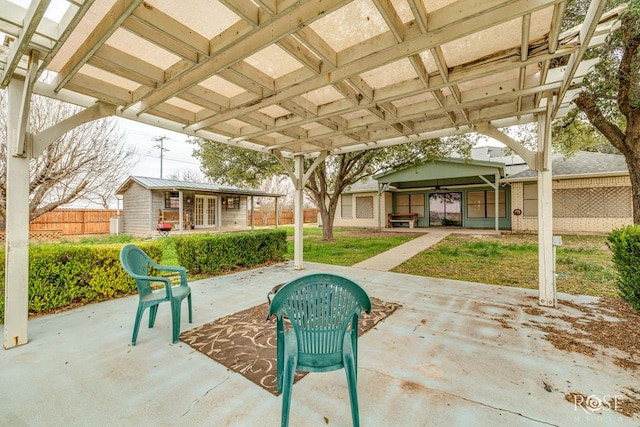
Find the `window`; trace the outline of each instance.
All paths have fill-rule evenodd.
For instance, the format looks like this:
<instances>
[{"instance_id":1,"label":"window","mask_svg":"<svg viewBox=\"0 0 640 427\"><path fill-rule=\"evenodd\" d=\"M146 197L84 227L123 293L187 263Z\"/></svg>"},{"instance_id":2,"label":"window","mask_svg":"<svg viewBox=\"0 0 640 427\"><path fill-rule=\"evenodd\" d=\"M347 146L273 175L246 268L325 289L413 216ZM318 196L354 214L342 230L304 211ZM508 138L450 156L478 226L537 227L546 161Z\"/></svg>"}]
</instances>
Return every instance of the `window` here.
<instances>
[{"instance_id":1,"label":"window","mask_svg":"<svg viewBox=\"0 0 640 427\"><path fill-rule=\"evenodd\" d=\"M180 197L179 192L165 192L165 208L179 208L180 206Z\"/></svg>"},{"instance_id":2,"label":"window","mask_svg":"<svg viewBox=\"0 0 640 427\"><path fill-rule=\"evenodd\" d=\"M538 211L537 187L537 183L530 184L523 184L523 215L528 216L537 217Z\"/></svg>"},{"instance_id":3,"label":"window","mask_svg":"<svg viewBox=\"0 0 640 427\"><path fill-rule=\"evenodd\" d=\"M425 209L425 199L424 194L413 194L409 196L409 202L410 206L409 208L411 213L417 213L419 217L424 217Z\"/></svg>"},{"instance_id":4,"label":"window","mask_svg":"<svg viewBox=\"0 0 640 427\"><path fill-rule=\"evenodd\" d=\"M410 211L410 198L408 194L401 194L397 196L396 201L396 213L409 213Z\"/></svg>"},{"instance_id":5,"label":"window","mask_svg":"<svg viewBox=\"0 0 640 427\"><path fill-rule=\"evenodd\" d=\"M488 190L486 191L471 191L467 193L467 218L495 218L495 190ZM505 190L499 190L498 201L498 215L501 219L506 217L506 194Z\"/></svg>"},{"instance_id":6,"label":"window","mask_svg":"<svg viewBox=\"0 0 640 427\"><path fill-rule=\"evenodd\" d=\"M223 203L225 207L225 210L229 211L230 210L239 210L240 208L240 196L227 196Z\"/></svg>"},{"instance_id":7,"label":"window","mask_svg":"<svg viewBox=\"0 0 640 427\"><path fill-rule=\"evenodd\" d=\"M341 217L344 218L352 218L352 195L350 194L344 194L342 195L341 196Z\"/></svg>"},{"instance_id":8,"label":"window","mask_svg":"<svg viewBox=\"0 0 640 427\"><path fill-rule=\"evenodd\" d=\"M485 218L485 203L486 203L484 191L476 191L472 192L467 192L467 218Z\"/></svg>"},{"instance_id":9,"label":"window","mask_svg":"<svg viewBox=\"0 0 640 427\"><path fill-rule=\"evenodd\" d=\"M424 194L401 194L397 195L396 202L396 213L417 213L419 217L424 217L425 211L425 199Z\"/></svg>"},{"instance_id":10,"label":"window","mask_svg":"<svg viewBox=\"0 0 640 427\"><path fill-rule=\"evenodd\" d=\"M373 211L373 196L365 196L363 197L356 197L356 218L374 218Z\"/></svg>"}]
</instances>

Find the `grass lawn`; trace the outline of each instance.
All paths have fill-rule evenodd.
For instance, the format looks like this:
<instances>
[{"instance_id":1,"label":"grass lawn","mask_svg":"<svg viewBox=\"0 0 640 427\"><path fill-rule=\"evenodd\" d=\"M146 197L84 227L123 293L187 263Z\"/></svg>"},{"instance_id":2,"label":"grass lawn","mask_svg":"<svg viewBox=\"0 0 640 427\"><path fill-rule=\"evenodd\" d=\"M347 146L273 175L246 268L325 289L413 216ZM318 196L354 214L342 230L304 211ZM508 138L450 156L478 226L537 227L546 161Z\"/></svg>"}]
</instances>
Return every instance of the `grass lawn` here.
<instances>
[{"instance_id":1,"label":"grass lawn","mask_svg":"<svg viewBox=\"0 0 640 427\"><path fill-rule=\"evenodd\" d=\"M322 241L322 229L317 227L304 227L304 261L346 266L350 266L408 241L418 236L417 234L384 233L366 230L334 228L334 240L329 242ZM287 259L294 259L293 240L288 241ZM281 227L287 231L288 236L293 236L293 227Z\"/></svg>"},{"instance_id":2,"label":"grass lawn","mask_svg":"<svg viewBox=\"0 0 640 427\"><path fill-rule=\"evenodd\" d=\"M453 234L436 246L425 251L391 271L426 276L536 289L538 285L538 261L537 236L526 234L506 234L499 236L486 235L478 236ZM577 236L565 235L563 239L563 245L557 248L557 292L598 296L616 296L618 291L615 285L616 273L611 260L612 255L606 244L606 236ZM334 241L322 242L322 229L315 226L304 227L304 261L350 266L415 238L420 234L378 232L371 230L334 228ZM165 247L161 265L178 265L174 242L172 238L161 239ZM127 243L135 240L130 236L112 236L108 238L86 238L79 241L84 244L117 243ZM289 237L287 259L293 259L293 241L294 227L282 226Z\"/></svg>"},{"instance_id":3,"label":"grass lawn","mask_svg":"<svg viewBox=\"0 0 640 427\"><path fill-rule=\"evenodd\" d=\"M456 235L450 236L434 247L425 251L397 267L391 271L410 274L527 288L538 289L538 254L537 235L506 234L499 236L485 236L479 237ZM615 285L616 273L611 260L612 255L606 244L606 236L563 236L563 245L557 248L557 292L598 296L617 296L617 289Z\"/></svg>"}]
</instances>

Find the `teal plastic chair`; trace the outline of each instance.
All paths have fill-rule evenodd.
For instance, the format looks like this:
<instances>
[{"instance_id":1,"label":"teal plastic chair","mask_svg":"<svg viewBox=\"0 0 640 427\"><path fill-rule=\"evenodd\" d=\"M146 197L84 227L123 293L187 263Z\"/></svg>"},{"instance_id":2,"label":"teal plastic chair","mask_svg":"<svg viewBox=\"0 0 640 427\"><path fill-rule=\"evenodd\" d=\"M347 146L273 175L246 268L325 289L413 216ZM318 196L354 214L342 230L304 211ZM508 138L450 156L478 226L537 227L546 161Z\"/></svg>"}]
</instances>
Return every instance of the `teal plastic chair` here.
<instances>
[{"instance_id":1,"label":"teal plastic chair","mask_svg":"<svg viewBox=\"0 0 640 427\"><path fill-rule=\"evenodd\" d=\"M154 326L159 304L169 302L171 306L172 322L172 341L175 345L178 341L180 332L181 310L181 302L187 297L188 305L189 323L192 323L192 311L191 290L187 283L186 268L179 266L165 266L155 263L144 251L132 244L127 244L120 251L120 261L125 271L135 279L139 296L139 300L132 338L132 345L136 344L140 324L144 311L149 307L149 329ZM172 286L169 278L149 276L149 267L159 271L165 271L176 272L180 274L180 285ZM150 285L155 282L164 284L164 289L153 291Z\"/></svg>"},{"instance_id":2,"label":"teal plastic chair","mask_svg":"<svg viewBox=\"0 0 640 427\"><path fill-rule=\"evenodd\" d=\"M283 393L281 426L288 426L288 422L294 375L296 370L311 372L325 372L344 368L348 383L353 425L359 427L359 418L357 392L357 357L358 319L363 311L369 313L371 309L371 302L365 291L354 282L344 277L332 274L312 274L291 281L278 290L270 305L269 315L276 315L277 357L277 390ZM285 331L285 319L291 322L292 327Z\"/></svg>"}]
</instances>

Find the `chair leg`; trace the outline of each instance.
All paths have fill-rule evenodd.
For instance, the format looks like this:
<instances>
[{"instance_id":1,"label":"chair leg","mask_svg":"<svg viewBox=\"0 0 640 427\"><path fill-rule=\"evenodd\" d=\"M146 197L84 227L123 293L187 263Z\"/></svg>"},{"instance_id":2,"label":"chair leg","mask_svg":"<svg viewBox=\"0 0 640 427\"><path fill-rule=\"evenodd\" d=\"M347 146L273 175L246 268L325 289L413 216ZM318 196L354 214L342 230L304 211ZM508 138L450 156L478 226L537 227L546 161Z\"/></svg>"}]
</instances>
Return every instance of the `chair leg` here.
<instances>
[{"instance_id":1,"label":"chair leg","mask_svg":"<svg viewBox=\"0 0 640 427\"><path fill-rule=\"evenodd\" d=\"M172 318L172 343L175 344L179 341L181 314L181 301L177 300L171 300Z\"/></svg>"},{"instance_id":2,"label":"chair leg","mask_svg":"<svg viewBox=\"0 0 640 427\"><path fill-rule=\"evenodd\" d=\"M283 373L283 385L281 427L288 427L288 422L290 410L291 397L296 364L297 364L297 359L295 356L285 355L285 359Z\"/></svg>"},{"instance_id":3,"label":"chair leg","mask_svg":"<svg viewBox=\"0 0 640 427\"><path fill-rule=\"evenodd\" d=\"M153 305L150 307L149 318L148 327L151 328L154 326L157 314L158 309L158 305L156 304L157 305Z\"/></svg>"},{"instance_id":4,"label":"chair leg","mask_svg":"<svg viewBox=\"0 0 640 427\"><path fill-rule=\"evenodd\" d=\"M353 355L346 355L344 358L344 366L347 379L351 407L352 417L352 422L354 427L359 427L359 411L358 407L357 386L357 376L355 360Z\"/></svg>"},{"instance_id":5,"label":"chair leg","mask_svg":"<svg viewBox=\"0 0 640 427\"><path fill-rule=\"evenodd\" d=\"M142 304L139 304L137 310L134 326L132 338L132 345L136 345L137 337L141 320L144 310Z\"/></svg>"},{"instance_id":6,"label":"chair leg","mask_svg":"<svg viewBox=\"0 0 640 427\"><path fill-rule=\"evenodd\" d=\"M188 319L189 323L192 323L192 301L191 294L189 294L187 298L188 300Z\"/></svg>"}]
</instances>

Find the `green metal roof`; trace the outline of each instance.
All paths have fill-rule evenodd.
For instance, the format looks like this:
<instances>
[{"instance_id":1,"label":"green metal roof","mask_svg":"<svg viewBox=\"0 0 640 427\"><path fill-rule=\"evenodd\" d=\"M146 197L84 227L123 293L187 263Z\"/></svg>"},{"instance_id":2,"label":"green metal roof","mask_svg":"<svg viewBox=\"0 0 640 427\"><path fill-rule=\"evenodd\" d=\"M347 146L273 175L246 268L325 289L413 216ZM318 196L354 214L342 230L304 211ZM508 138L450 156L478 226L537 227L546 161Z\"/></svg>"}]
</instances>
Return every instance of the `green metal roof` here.
<instances>
[{"instance_id":1,"label":"green metal roof","mask_svg":"<svg viewBox=\"0 0 640 427\"><path fill-rule=\"evenodd\" d=\"M216 184L192 182L176 180L155 178L136 176L130 176L120 188L116 192L116 194L123 194L130 186L134 181L146 188L152 190L179 191L187 191L215 193L234 194L250 196L279 197L284 195L271 193L258 190L253 190L239 189L234 187L222 186Z\"/></svg>"},{"instance_id":2,"label":"green metal roof","mask_svg":"<svg viewBox=\"0 0 640 427\"><path fill-rule=\"evenodd\" d=\"M480 183L485 183L481 176L492 182L495 178L495 174L505 175L505 163L455 158L445 158L439 160L427 161L398 170L375 175L373 178L381 184L390 184L399 189L406 188L413 188L449 185L456 185Z\"/></svg>"}]
</instances>

